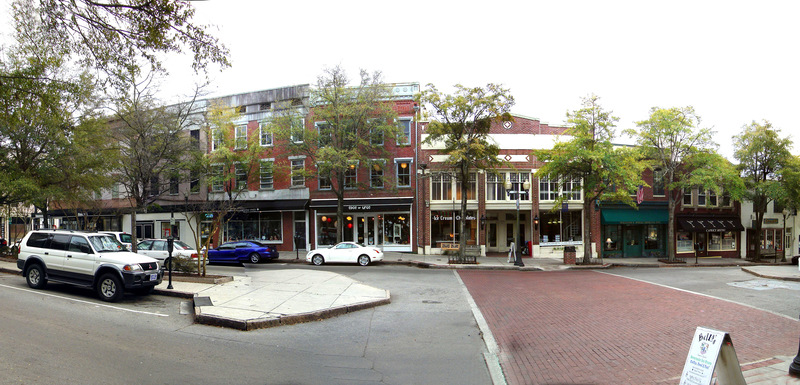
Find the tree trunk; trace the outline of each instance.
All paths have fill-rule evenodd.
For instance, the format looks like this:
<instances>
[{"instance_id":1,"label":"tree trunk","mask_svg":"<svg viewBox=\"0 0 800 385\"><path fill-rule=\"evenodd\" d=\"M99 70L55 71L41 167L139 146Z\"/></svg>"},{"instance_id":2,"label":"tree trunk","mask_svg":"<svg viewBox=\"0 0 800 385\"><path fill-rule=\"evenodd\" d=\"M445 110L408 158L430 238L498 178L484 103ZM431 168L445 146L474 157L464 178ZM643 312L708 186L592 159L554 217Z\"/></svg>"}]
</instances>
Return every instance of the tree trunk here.
<instances>
[{"instance_id":1,"label":"tree trunk","mask_svg":"<svg viewBox=\"0 0 800 385\"><path fill-rule=\"evenodd\" d=\"M675 211L676 201L674 197L673 193L670 193L668 201L668 218L667 241L667 251L668 261L672 262L676 260L676 253L675 248L676 244L675 223Z\"/></svg>"},{"instance_id":2,"label":"tree trunk","mask_svg":"<svg viewBox=\"0 0 800 385\"><path fill-rule=\"evenodd\" d=\"M131 234L132 240L131 251L135 253L137 252L137 242L136 219L136 215L137 211L136 207L132 207L131 214Z\"/></svg>"},{"instance_id":3,"label":"tree trunk","mask_svg":"<svg viewBox=\"0 0 800 385\"><path fill-rule=\"evenodd\" d=\"M591 247L592 241L592 231L591 233L592 226L593 212L592 207L594 200L584 200L583 206L585 227L584 228L583 243L584 249L583 264L591 264L592 251Z\"/></svg>"}]
</instances>

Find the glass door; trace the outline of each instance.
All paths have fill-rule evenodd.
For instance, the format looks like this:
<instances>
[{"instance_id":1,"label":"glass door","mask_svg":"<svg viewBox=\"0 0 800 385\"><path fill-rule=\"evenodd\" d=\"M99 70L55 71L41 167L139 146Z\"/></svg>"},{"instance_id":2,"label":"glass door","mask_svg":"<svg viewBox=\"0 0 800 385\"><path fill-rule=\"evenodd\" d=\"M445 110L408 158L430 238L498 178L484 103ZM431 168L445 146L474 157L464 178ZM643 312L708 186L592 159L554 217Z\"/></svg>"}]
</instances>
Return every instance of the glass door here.
<instances>
[{"instance_id":1,"label":"glass door","mask_svg":"<svg viewBox=\"0 0 800 385\"><path fill-rule=\"evenodd\" d=\"M356 217L357 225L357 243L366 246L376 246L378 239L376 236L376 224L377 220L375 215L367 215L363 216Z\"/></svg>"},{"instance_id":2,"label":"glass door","mask_svg":"<svg viewBox=\"0 0 800 385\"><path fill-rule=\"evenodd\" d=\"M639 226L626 226L624 230L624 257L634 258L638 258L642 257L641 229Z\"/></svg>"}]
</instances>

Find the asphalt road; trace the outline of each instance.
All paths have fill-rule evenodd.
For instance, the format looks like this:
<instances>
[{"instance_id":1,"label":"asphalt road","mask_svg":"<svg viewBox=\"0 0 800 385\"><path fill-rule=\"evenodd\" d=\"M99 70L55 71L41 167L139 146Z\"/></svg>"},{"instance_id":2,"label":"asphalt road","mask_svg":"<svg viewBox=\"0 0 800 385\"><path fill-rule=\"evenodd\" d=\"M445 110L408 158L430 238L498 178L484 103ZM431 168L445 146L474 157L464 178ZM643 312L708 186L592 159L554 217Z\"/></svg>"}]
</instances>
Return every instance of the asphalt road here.
<instances>
[{"instance_id":1,"label":"asphalt road","mask_svg":"<svg viewBox=\"0 0 800 385\"><path fill-rule=\"evenodd\" d=\"M391 304L317 322L247 332L193 324L189 315L180 313L185 300L159 296L126 296L121 303L110 305L100 301L91 291L53 284L44 290L30 290L21 276L0 274L0 374L0 383L69 383L146 384L169 383L238 384L391 384L434 383L491 384L483 354L485 347L467 301L465 291L452 271L419 269L402 266L378 265L366 267L342 265L321 267L327 270L351 276L365 283L390 290L392 295ZM214 266L212 272L257 274L262 269L305 268L321 269L313 266L265 264L238 266Z\"/></svg>"},{"instance_id":2,"label":"asphalt road","mask_svg":"<svg viewBox=\"0 0 800 385\"><path fill-rule=\"evenodd\" d=\"M605 271L609 274L621 276L710 296L726 300L782 315L797 320L800 313L800 282L785 281L760 278L743 271L738 267L722 267L717 268L616 268Z\"/></svg>"}]
</instances>

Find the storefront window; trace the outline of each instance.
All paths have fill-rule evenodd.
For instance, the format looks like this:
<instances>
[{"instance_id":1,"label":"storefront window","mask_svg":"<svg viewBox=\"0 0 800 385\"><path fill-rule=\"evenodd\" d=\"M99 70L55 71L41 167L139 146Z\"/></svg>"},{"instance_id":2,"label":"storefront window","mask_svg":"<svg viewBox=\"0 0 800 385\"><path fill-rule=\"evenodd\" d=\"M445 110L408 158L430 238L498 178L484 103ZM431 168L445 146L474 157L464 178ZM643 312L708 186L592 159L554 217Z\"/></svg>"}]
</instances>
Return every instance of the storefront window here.
<instances>
[{"instance_id":1,"label":"storefront window","mask_svg":"<svg viewBox=\"0 0 800 385\"><path fill-rule=\"evenodd\" d=\"M693 240L692 233L680 231L677 234L676 248L678 253L689 252L694 252L693 244Z\"/></svg>"},{"instance_id":2,"label":"storefront window","mask_svg":"<svg viewBox=\"0 0 800 385\"><path fill-rule=\"evenodd\" d=\"M266 213L238 214L226 224L224 242L242 240L256 240L282 242L281 213Z\"/></svg>"},{"instance_id":3,"label":"storefront window","mask_svg":"<svg viewBox=\"0 0 800 385\"><path fill-rule=\"evenodd\" d=\"M571 241L569 242L578 242L582 240L582 223L580 211L567 211L569 212L549 213L543 213L540 220L541 236L540 242L542 243Z\"/></svg>"},{"instance_id":4,"label":"storefront window","mask_svg":"<svg viewBox=\"0 0 800 385\"><path fill-rule=\"evenodd\" d=\"M459 229L460 223L460 211L431 211L431 236L434 247L438 247L441 242L458 242L460 239ZM477 234L477 220L473 211L468 211L466 220L467 240L467 244L476 244Z\"/></svg>"},{"instance_id":5,"label":"storefront window","mask_svg":"<svg viewBox=\"0 0 800 385\"><path fill-rule=\"evenodd\" d=\"M711 233L709 243L709 251L735 250L735 232L720 232L718 233Z\"/></svg>"},{"instance_id":6,"label":"storefront window","mask_svg":"<svg viewBox=\"0 0 800 385\"><path fill-rule=\"evenodd\" d=\"M782 242L781 244L782 236L781 237L782 229L762 229L761 245L761 249L764 250L774 251L778 251L782 250Z\"/></svg>"},{"instance_id":7,"label":"storefront window","mask_svg":"<svg viewBox=\"0 0 800 385\"><path fill-rule=\"evenodd\" d=\"M332 245L336 243L336 223L335 219L330 215L319 215L317 223L318 232L318 236L317 245Z\"/></svg>"},{"instance_id":8,"label":"storefront window","mask_svg":"<svg viewBox=\"0 0 800 385\"><path fill-rule=\"evenodd\" d=\"M619 250L620 240L620 231L619 226L615 225L607 225L604 229L605 238L603 242L603 247L605 251L615 251Z\"/></svg>"},{"instance_id":9,"label":"storefront window","mask_svg":"<svg viewBox=\"0 0 800 385\"><path fill-rule=\"evenodd\" d=\"M410 243L410 220L408 214L386 214L383 219L384 225L383 224L384 232L384 244L390 245L393 244L400 244L404 245Z\"/></svg>"},{"instance_id":10,"label":"storefront window","mask_svg":"<svg viewBox=\"0 0 800 385\"><path fill-rule=\"evenodd\" d=\"M655 225L647 225L647 233L645 237L645 250L654 250L659 249L659 227Z\"/></svg>"}]
</instances>

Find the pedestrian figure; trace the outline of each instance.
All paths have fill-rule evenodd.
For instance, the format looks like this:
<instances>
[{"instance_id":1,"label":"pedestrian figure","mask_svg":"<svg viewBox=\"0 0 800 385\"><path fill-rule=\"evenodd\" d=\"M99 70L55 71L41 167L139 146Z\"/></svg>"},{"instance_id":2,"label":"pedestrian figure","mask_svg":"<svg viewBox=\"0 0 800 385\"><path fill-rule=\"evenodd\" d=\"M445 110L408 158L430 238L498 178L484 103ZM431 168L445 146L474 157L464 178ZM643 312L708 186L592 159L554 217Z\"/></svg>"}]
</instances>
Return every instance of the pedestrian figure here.
<instances>
[{"instance_id":1,"label":"pedestrian figure","mask_svg":"<svg viewBox=\"0 0 800 385\"><path fill-rule=\"evenodd\" d=\"M516 247L515 242L512 241L510 245L510 247L508 257L508 263L511 263L516 261ZM512 255L513 253L513 257L512 259Z\"/></svg>"}]
</instances>

